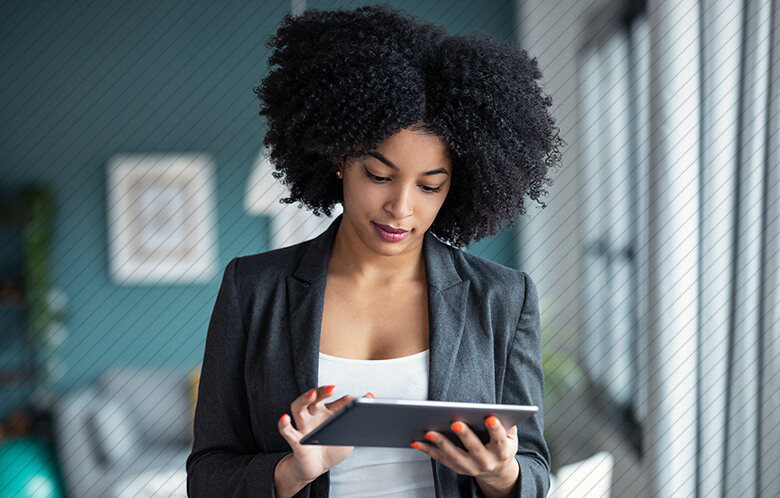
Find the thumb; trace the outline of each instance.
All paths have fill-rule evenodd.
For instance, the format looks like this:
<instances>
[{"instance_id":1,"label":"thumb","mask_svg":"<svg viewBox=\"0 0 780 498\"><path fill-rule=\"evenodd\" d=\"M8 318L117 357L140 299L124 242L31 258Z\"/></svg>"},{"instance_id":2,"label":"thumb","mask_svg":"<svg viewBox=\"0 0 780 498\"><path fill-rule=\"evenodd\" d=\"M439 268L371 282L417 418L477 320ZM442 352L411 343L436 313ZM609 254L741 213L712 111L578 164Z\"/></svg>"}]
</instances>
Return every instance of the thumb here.
<instances>
[{"instance_id":1,"label":"thumb","mask_svg":"<svg viewBox=\"0 0 780 498\"><path fill-rule=\"evenodd\" d=\"M291 418L288 414L284 414L280 419L278 423L278 428L279 432L291 447L293 449L298 445L303 436L300 432L293 427Z\"/></svg>"}]
</instances>

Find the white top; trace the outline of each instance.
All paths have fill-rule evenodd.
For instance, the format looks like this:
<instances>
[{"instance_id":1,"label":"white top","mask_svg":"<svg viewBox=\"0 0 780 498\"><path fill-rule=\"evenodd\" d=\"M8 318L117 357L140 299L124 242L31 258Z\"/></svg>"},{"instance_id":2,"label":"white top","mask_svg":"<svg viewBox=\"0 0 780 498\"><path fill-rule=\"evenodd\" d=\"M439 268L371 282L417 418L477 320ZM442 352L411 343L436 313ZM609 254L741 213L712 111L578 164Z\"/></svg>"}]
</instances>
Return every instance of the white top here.
<instances>
[{"instance_id":1,"label":"white top","mask_svg":"<svg viewBox=\"0 0 780 498\"><path fill-rule=\"evenodd\" d=\"M365 447L356 447L344 461L330 469L330 496L335 498L350 497L379 497L430 498L435 496L431 459L416 449ZM342 358L319 353L318 385L336 385L336 390L331 398L336 399L346 394L360 397L371 391L377 398L393 398L423 400L428 398L429 350L409 356L382 360L362 360Z\"/></svg>"}]
</instances>

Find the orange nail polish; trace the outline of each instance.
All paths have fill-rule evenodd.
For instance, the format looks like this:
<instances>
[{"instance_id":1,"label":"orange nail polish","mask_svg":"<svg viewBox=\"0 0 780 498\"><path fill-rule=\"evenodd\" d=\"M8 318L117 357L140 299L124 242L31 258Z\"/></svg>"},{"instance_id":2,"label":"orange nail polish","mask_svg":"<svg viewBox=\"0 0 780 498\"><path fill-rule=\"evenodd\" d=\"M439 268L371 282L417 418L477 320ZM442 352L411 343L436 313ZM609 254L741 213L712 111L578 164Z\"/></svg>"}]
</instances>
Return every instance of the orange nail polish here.
<instances>
[{"instance_id":1,"label":"orange nail polish","mask_svg":"<svg viewBox=\"0 0 780 498\"><path fill-rule=\"evenodd\" d=\"M279 422L286 423L288 417L288 413L287 415L286 413L282 415Z\"/></svg>"},{"instance_id":2,"label":"orange nail polish","mask_svg":"<svg viewBox=\"0 0 780 498\"><path fill-rule=\"evenodd\" d=\"M306 395L309 399L313 398L315 396L316 392L316 390L315 389L311 389Z\"/></svg>"},{"instance_id":3,"label":"orange nail polish","mask_svg":"<svg viewBox=\"0 0 780 498\"><path fill-rule=\"evenodd\" d=\"M436 437L434 434L429 432L425 434L425 438L430 441L435 441Z\"/></svg>"},{"instance_id":4,"label":"orange nail polish","mask_svg":"<svg viewBox=\"0 0 780 498\"><path fill-rule=\"evenodd\" d=\"M485 421L487 426L493 428L491 427L495 427L498 423L498 419L494 416L490 416Z\"/></svg>"},{"instance_id":5,"label":"orange nail polish","mask_svg":"<svg viewBox=\"0 0 780 498\"><path fill-rule=\"evenodd\" d=\"M421 445L419 443L415 442L411 443L412 448L419 450L421 449Z\"/></svg>"},{"instance_id":6,"label":"orange nail polish","mask_svg":"<svg viewBox=\"0 0 780 498\"><path fill-rule=\"evenodd\" d=\"M327 394L331 394L335 391L336 387L335 385L325 386L325 390Z\"/></svg>"},{"instance_id":7,"label":"orange nail polish","mask_svg":"<svg viewBox=\"0 0 780 498\"><path fill-rule=\"evenodd\" d=\"M369 392L367 393L366 393L364 397L371 398L375 398L375 395L373 393Z\"/></svg>"},{"instance_id":8,"label":"orange nail polish","mask_svg":"<svg viewBox=\"0 0 780 498\"><path fill-rule=\"evenodd\" d=\"M463 424L460 422L454 422L451 426L451 428L454 432L459 433L463 431L464 429Z\"/></svg>"}]
</instances>

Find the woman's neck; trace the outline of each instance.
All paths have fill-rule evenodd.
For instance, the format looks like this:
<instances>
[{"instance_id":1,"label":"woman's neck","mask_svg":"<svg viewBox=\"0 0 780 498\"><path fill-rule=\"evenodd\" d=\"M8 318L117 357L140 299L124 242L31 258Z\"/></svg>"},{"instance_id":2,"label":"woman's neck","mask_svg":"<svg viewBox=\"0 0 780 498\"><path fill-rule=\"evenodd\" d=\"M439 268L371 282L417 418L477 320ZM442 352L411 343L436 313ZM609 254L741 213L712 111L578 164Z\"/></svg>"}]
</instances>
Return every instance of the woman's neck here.
<instances>
[{"instance_id":1,"label":"woman's neck","mask_svg":"<svg viewBox=\"0 0 780 498\"><path fill-rule=\"evenodd\" d=\"M422 245L414 251L392 256L386 256L373 252L360 241L356 234L352 234L342 223L337 232L331 254L328 270L329 275L336 274L369 281L376 281L384 283L419 281L425 279L425 269Z\"/></svg>"}]
</instances>

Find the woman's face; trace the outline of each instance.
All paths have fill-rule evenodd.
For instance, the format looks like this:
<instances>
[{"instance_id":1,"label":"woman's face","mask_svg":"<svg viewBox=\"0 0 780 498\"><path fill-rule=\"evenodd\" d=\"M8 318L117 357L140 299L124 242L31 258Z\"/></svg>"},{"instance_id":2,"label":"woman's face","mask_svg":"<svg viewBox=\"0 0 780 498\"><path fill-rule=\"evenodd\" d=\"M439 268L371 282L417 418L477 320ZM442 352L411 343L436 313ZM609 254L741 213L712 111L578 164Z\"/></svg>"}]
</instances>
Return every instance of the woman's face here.
<instances>
[{"instance_id":1,"label":"woman's face","mask_svg":"<svg viewBox=\"0 0 780 498\"><path fill-rule=\"evenodd\" d=\"M361 157L348 157L343 170L343 224L369 249L379 254L389 256L401 254L420 249L424 235L435 219L448 193L452 174L452 166L443 141L437 136L407 129L403 129L383 142L374 150Z\"/></svg>"}]
</instances>

